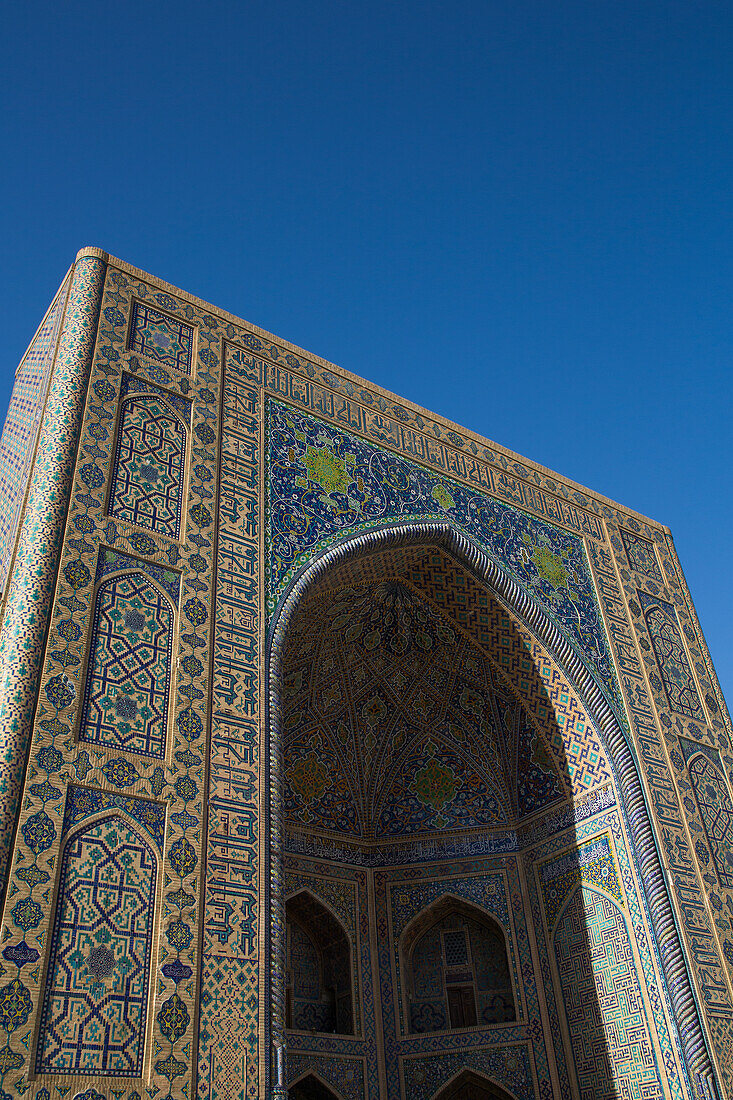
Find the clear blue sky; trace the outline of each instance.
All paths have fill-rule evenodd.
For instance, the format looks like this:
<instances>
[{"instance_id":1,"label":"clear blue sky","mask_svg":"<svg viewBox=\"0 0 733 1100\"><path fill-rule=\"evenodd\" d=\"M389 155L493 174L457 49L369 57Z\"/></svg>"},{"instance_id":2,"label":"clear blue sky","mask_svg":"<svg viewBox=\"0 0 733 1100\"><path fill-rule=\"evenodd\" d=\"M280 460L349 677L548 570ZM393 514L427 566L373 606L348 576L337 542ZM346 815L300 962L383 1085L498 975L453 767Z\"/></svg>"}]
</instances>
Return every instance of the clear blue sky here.
<instances>
[{"instance_id":1,"label":"clear blue sky","mask_svg":"<svg viewBox=\"0 0 733 1100\"><path fill-rule=\"evenodd\" d=\"M3 94L0 192L5 283L0 303L4 347L0 372L0 406L6 407L15 366L78 247L93 243L671 526L727 698L733 704L730 456L732 351L733 7L730 3L519 0L265 2L52 3L30 1L5 5L0 53Z\"/></svg>"}]
</instances>

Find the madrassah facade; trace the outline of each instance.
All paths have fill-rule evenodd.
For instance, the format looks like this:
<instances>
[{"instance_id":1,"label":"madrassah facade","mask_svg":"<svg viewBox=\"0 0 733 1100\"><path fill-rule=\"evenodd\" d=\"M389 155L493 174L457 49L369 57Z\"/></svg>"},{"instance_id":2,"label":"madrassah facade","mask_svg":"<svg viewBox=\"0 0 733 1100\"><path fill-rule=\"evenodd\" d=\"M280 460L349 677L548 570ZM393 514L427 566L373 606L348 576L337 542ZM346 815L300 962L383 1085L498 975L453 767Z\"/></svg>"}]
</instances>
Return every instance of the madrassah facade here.
<instances>
[{"instance_id":1,"label":"madrassah facade","mask_svg":"<svg viewBox=\"0 0 733 1100\"><path fill-rule=\"evenodd\" d=\"M0 550L3 585L0 666L3 909L0 939L0 1100L725 1100L733 1095L733 733L669 530L91 247L79 253L20 365L1 444Z\"/></svg>"}]
</instances>

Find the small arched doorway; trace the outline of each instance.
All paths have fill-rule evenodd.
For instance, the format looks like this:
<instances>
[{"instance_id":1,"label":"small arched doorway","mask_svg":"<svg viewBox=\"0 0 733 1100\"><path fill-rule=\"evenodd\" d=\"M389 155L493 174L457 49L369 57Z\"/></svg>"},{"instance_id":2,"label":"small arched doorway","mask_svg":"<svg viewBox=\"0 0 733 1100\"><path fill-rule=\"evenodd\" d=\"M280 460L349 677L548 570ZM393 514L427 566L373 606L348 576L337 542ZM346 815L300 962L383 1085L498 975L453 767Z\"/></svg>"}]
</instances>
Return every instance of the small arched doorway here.
<instances>
[{"instance_id":1,"label":"small arched doorway","mask_svg":"<svg viewBox=\"0 0 733 1100\"><path fill-rule=\"evenodd\" d=\"M464 1071L459 1077L437 1094L434 1100L512 1100L511 1095L488 1080L471 1071Z\"/></svg>"},{"instance_id":2,"label":"small arched doorway","mask_svg":"<svg viewBox=\"0 0 733 1100\"><path fill-rule=\"evenodd\" d=\"M510 973L506 937L499 924L475 906L460 899L447 896L417 916L402 938L403 970L409 1008L408 1031L415 1033L472 1028L510 1023L516 1019L516 1008Z\"/></svg>"},{"instance_id":3,"label":"small arched doorway","mask_svg":"<svg viewBox=\"0 0 733 1100\"><path fill-rule=\"evenodd\" d=\"M311 892L303 890L286 902L286 1029L346 1035L354 1032L350 967L351 950L347 935L338 919Z\"/></svg>"},{"instance_id":4,"label":"small arched doorway","mask_svg":"<svg viewBox=\"0 0 733 1100\"><path fill-rule=\"evenodd\" d=\"M317 1077L312 1074L310 1074L293 1085L288 1091L288 1100L340 1100L340 1098Z\"/></svg>"}]
</instances>

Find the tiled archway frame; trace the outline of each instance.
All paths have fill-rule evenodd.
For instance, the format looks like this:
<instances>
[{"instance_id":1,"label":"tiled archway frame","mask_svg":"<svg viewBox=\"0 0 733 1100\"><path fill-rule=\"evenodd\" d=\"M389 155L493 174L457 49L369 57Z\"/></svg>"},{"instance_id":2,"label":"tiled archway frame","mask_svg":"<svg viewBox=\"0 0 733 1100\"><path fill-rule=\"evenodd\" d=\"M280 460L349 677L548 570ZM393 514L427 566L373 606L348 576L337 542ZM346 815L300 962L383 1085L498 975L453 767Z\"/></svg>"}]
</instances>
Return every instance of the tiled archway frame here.
<instances>
[{"instance_id":1,"label":"tiled archway frame","mask_svg":"<svg viewBox=\"0 0 733 1100\"><path fill-rule=\"evenodd\" d=\"M266 1039L274 1045L274 1072L270 1095L277 1100L285 1097L282 1050L283 984L281 941L284 933L282 890L282 826L281 822L282 750L280 683L284 643L293 613L306 592L334 565L342 565L365 554L401 545L431 545L447 551L538 637L558 661L594 720L613 770L639 867L653 929L688 1072L701 1100L717 1100L721 1097L704 1036L658 854L657 846L634 752L601 689L574 648L533 598L482 549L447 523L419 522L387 527L349 536L310 561L293 579L273 617L268 648L268 742L270 800L263 816L263 834L268 840L270 934L265 938L270 957L264 961L265 972L271 975L270 999L272 1014Z\"/></svg>"}]
</instances>

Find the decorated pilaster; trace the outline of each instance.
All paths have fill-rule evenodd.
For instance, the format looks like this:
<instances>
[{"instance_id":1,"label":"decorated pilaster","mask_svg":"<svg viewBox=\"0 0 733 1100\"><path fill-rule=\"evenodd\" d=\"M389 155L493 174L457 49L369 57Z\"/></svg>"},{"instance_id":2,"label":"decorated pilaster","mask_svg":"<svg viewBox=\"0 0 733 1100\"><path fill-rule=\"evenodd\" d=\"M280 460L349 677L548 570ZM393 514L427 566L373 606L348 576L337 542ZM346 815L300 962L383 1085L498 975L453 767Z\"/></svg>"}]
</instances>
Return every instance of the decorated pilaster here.
<instances>
[{"instance_id":1,"label":"decorated pilaster","mask_svg":"<svg viewBox=\"0 0 733 1100\"><path fill-rule=\"evenodd\" d=\"M0 824L0 873L4 884L9 846L15 825L37 691L45 637L71 489L71 483L87 389L108 255L95 248L80 251L74 269L58 353L49 390L11 577L0 639L0 769L3 788L3 815Z\"/></svg>"}]
</instances>

